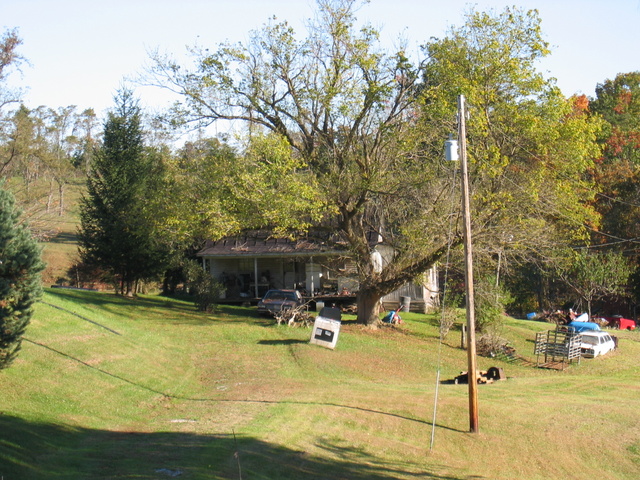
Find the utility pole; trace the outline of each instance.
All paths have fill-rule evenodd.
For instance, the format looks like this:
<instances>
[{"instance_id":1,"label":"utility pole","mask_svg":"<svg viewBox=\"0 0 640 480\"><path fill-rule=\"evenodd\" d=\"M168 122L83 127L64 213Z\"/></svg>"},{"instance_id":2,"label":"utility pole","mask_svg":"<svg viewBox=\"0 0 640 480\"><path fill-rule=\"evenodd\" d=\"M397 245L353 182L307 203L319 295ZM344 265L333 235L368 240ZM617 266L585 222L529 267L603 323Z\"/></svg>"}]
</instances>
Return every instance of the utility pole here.
<instances>
[{"instance_id":1,"label":"utility pole","mask_svg":"<svg viewBox=\"0 0 640 480\"><path fill-rule=\"evenodd\" d=\"M462 186L462 206L464 221L464 245L465 267L466 297L467 339L469 409L470 433L478 433L479 429L478 422L478 387L476 375L477 370L476 357L474 291L470 212L469 185L466 144L466 122L465 99L463 95L458 96L458 136L460 144L460 151Z\"/></svg>"}]
</instances>

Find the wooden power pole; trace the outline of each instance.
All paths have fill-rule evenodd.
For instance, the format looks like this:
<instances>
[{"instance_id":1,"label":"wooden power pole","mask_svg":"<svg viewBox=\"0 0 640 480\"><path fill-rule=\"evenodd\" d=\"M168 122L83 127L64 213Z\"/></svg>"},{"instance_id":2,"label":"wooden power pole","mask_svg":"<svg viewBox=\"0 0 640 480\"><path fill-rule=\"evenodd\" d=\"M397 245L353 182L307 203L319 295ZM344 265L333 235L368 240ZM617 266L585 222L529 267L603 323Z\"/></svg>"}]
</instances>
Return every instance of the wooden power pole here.
<instances>
[{"instance_id":1,"label":"wooden power pole","mask_svg":"<svg viewBox=\"0 0 640 480\"><path fill-rule=\"evenodd\" d=\"M469 409L470 431L475 434L479 431L478 418L478 387L476 374L477 370L476 356L474 290L470 213L469 184L466 144L466 122L465 99L463 95L458 96L458 136L460 144L460 153L462 184L462 206L464 221L464 245L465 267L466 297L467 339Z\"/></svg>"}]
</instances>

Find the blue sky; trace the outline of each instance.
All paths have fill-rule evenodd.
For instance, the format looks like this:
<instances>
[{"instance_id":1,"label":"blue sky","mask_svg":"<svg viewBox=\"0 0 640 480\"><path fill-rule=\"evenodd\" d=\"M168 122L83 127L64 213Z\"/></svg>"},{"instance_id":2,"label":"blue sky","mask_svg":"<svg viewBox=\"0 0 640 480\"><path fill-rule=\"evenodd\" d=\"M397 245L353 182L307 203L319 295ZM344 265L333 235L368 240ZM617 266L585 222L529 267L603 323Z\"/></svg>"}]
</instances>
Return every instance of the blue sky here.
<instances>
[{"instance_id":1,"label":"blue sky","mask_svg":"<svg viewBox=\"0 0 640 480\"><path fill-rule=\"evenodd\" d=\"M100 114L113 105L113 96L125 78L136 76L148 60L148 51L156 48L181 56L187 45L199 44L213 49L221 40L244 41L249 31L258 28L272 16L289 21L298 32L303 32L304 21L312 15L315 5L314 0L0 0L0 28L17 28L24 42L20 51L32 64L23 68L22 75L13 75L11 82L29 88L24 101L29 108L45 105L53 108L75 105L82 109L92 107ZM555 79L566 96L580 92L593 97L596 85L621 73L640 70L640 0L519 0L505 1L411 0L372 0L358 12L358 18L381 28L383 41L391 46L398 36L404 37L417 55L419 45L434 37L443 37L450 25L462 25L464 12L473 6L478 10L502 11L506 6L516 5L525 9L536 8L540 12L543 32L552 49L552 55L540 64L540 70ZM161 107L166 98L154 89L138 89L137 93L143 104L152 107Z\"/></svg>"}]
</instances>

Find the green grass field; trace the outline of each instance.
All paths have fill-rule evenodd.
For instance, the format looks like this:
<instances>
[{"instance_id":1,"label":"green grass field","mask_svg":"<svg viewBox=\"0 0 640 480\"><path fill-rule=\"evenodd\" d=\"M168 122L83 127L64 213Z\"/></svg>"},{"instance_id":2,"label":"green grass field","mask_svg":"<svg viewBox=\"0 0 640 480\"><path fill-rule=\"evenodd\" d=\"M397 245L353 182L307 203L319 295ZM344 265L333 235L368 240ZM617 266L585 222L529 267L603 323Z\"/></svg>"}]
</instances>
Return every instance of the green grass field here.
<instances>
[{"instance_id":1,"label":"green grass field","mask_svg":"<svg viewBox=\"0 0 640 480\"><path fill-rule=\"evenodd\" d=\"M199 314L190 303L156 296L125 299L106 293L48 288L26 334L22 352L13 366L0 372L0 479L29 479L399 479L639 479L640 472L640 332L620 332L620 349L604 357L585 360L560 372L479 357L479 368L502 367L509 379L479 387L480 434L469 434L467 386L445 383L466 368L466 353L459 348L459 332L452 331L440 347L434 318L408 313L402 326L371 331L348 320L343 323L335 351L309 344L310 329L277 326L248 308L221 307L216 314ZM550 325L509 319L502 333L525 356L533 358L534 333ZM432 426L438 364L440 371L435 431Z\"/></svg>"}]
</instances>

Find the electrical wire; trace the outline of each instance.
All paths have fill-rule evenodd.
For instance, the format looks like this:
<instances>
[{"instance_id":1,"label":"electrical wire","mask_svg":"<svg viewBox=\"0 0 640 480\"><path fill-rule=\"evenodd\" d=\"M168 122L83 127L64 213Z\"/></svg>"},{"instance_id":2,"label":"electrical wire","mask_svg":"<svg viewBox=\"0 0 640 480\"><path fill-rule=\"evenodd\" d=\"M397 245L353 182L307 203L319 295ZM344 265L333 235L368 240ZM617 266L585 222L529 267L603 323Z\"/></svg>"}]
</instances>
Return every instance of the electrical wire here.
<instances>
[{"instance_id":1,"label":"electrical wire","mask_svg":"<svg viewBox=\"0 0 640 480\"><path fill-rule=\"evenodd\" d=\"M606 244L584 247L580 248L598 248L610 246L610 245L620 243L640 243L640 237L630 238L624 238L611 234L597 230L581 222L575 220L558 209L550 202L545 202L545 204L552 212L568 221L569 222L586 229L593 233L594 233L615 241ZM515 188L525 193L526 193L526 189L521 185L510 178L505 176L504 179L508 182Z\"/></svg>"},{"instance_id":2,"label":"electrical wire","mask_svg":"<svg viewBox=\"0 0 640 480\"><path fill-rule=\"evenodd\" d=\"M447 242L447 247L445 269L443 281L443 291L441 301L441 319L439 333L439 341L437 358L436 381L435 386L431 436L430 445L430 451L433 451L435 439L435 431L437 420L437 409L439 393L443 337L443 326L445 322L446 308L446 296L448 289L448 274L450 259L451 246L453 242L453 225L456 201L451 201L451 211L449 215L449 226ZM457 169L454 169L454 176L451 191L452 200L455 192Z\"/></svg>"}]
</instances>

